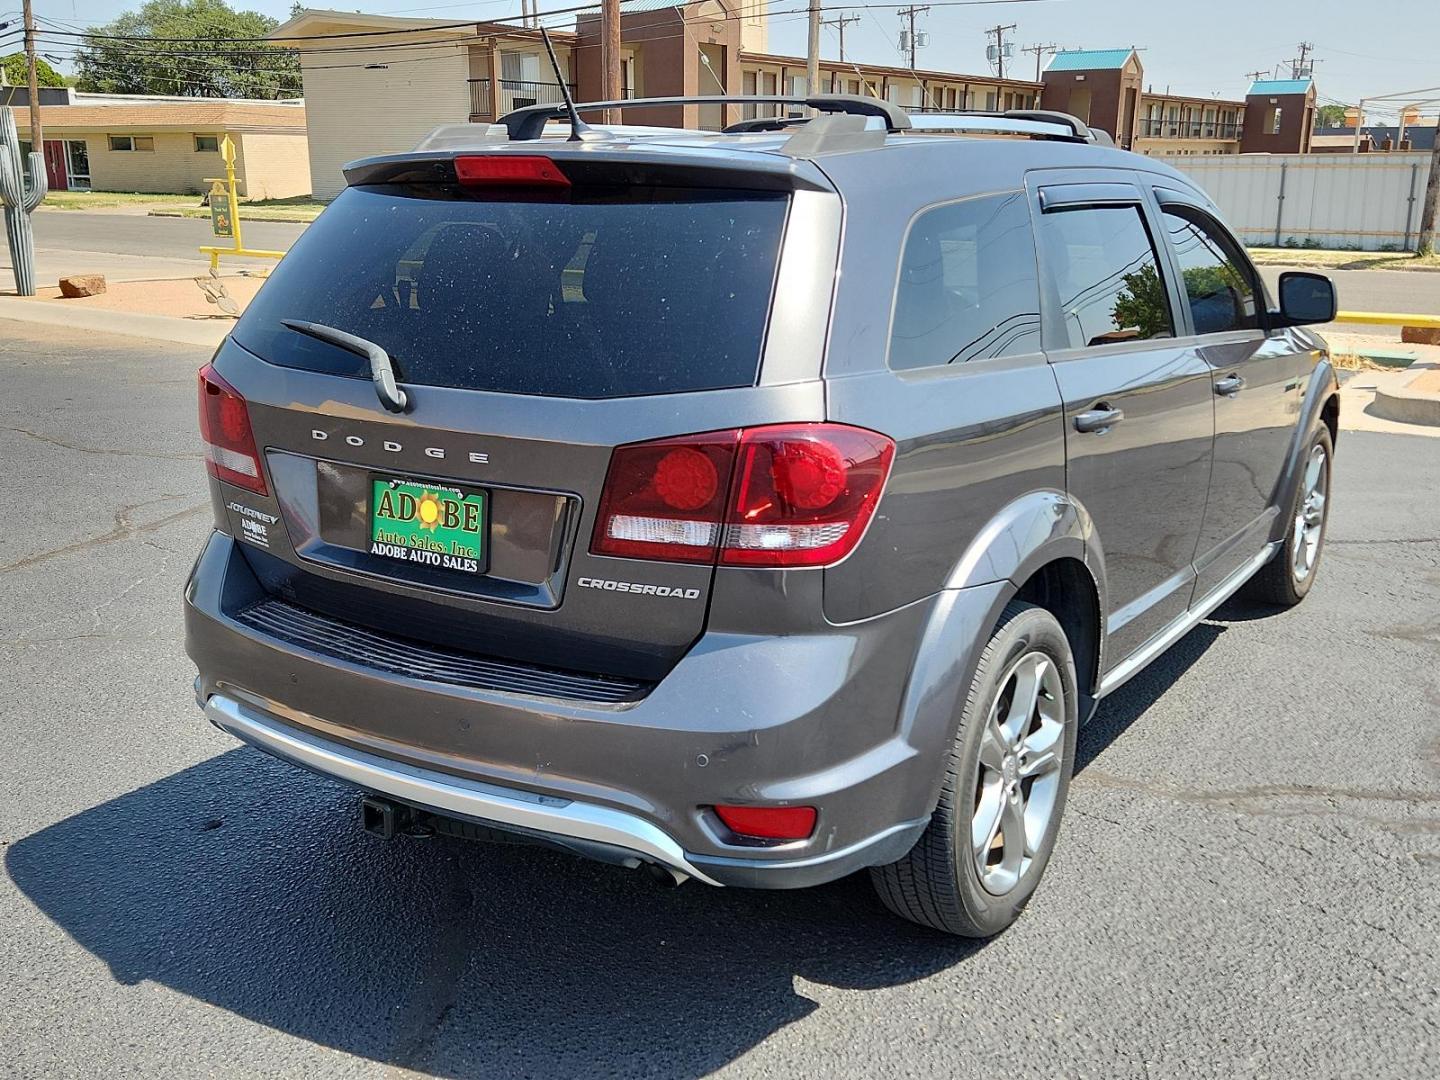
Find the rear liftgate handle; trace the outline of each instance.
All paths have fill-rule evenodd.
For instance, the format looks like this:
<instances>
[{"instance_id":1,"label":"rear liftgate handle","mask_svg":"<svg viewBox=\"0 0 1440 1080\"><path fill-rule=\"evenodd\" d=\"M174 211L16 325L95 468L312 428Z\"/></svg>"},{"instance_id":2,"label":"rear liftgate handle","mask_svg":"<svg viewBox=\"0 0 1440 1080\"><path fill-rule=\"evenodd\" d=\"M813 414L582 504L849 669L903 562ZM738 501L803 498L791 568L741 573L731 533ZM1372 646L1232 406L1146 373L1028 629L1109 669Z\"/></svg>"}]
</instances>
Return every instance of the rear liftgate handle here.
<instances>
[{"instance_id":1,"label":"rear liftgate handle","mask_svg":"<svg viewBox=\"0 0 1440 1080\"><path fill-rule=\"evenodd\" d=\"M1124 412L1120 409L1111 407L1103 401L1090 410L1076 414L1072 422L1077 432L1103 434L1124 419Z\"/></svg>"}]
</instances>

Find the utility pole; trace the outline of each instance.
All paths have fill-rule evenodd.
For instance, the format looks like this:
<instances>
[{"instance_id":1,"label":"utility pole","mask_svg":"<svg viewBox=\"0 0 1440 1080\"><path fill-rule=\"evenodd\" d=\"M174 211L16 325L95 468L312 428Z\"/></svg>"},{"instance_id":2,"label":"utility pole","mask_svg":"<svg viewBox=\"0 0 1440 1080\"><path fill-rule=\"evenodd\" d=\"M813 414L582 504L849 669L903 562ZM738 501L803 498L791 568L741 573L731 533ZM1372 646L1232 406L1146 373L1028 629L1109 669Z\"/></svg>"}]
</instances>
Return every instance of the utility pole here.
<instances>
[{"instance_id":1,"label":"utility pole","mask_svg":"<svg viewBox=\"0 0 1440 1080\"><path fill-rule=\"evenodd\" d=\"M44 153L43 132L41 121L35 37L35 24L30 0L23 0L24 48L27 57L30 122L30 140L32 152Z\"/></svg>"},{"instance_id":2,"label":"utility pole","mask_svg":"<svg viewBox=\"0 0 1440 1080\"><path fill-rule=\"evenodd\" d=\"M1046 54L1053 55L1058 51L1058 45L1052 43L1048 45L1039 45L1027 47L1022 47L1021 51L1025 53L1034 53L1036 57L1035 80L1038 84L1041 79L1041 73L1042 55Z\"/></svg>"},{"instance_id":3,"label":"utility pole","mask_svg":"<svg viewBox=\"0 0 1440 1080\"><path fill-rule=\"evenodd\" d=\"M601 51L604 85L602 98L606 100L620 100L622 95L621 70L621 25L620 0L602 0L601 17L602 24ZM604 110L603 123L620 123L620 111L616 109Z\"/></svg>"},{"instance_id":4,"label":"utility pole","mask_svg":"<svg viewBox=\"0 0 1440 1080\"><path fill-rule=\"evenodd\" d=\"M1429 176L1423 203L1419 239L1417 246L1417 254L1421 256L1431 256L1435 254L1435 242L1437 207L1440 202L1440 120L1437 120L1435 141L1432 153Z\"/></svg>"},{"instance_id":5,"label":"utility pole","mask_svg":"<svg viewBox=\"0 0 1440 1080\"><path fill-rule=\"evenodd\" d=\"M909 66L912 71L916 68L916 53L917 41L915 27L915 20L918 15L928 12L930 9L929 5L918 6L912 5L906 8L898 10L897 15L908 22L908 34L907 38Z\"/></svg>"},{"instance_id":6,"label":"utility pole","mask_svg":"<svg viewBox=\"0 0 1440 1080\"><path fill-rule=\"evenodd\" d=\"M1245 73L1246 77L1251 83L1262 80L1265 77L1270 74L1268 71L1260 70Z\"/></svg>"},{"instance_id":7,"label":"utility pole","mask_svg":"<svg viewBox=\"0 0 1440 1080\"><path fill-rule=\"evenodd\" d=\"M1310 72L1307 68L1306 60L1308 56L1314 49L1313 43L1301 41L1298 46L1299 57L1291 61L1292 69L1292 79L1298 80L1307 77ZM1308 67L1313 69L1313 63Z\"/></svg>"},{"instance_id":8,"label":"utility pole","mask_svg":"<svg viewBox=\"0 0 1440 1080\"><path fill-rule=\"evenodd\" d=\"M998 25L985 31L986 35L995 37L995 48L997 67L997 79L1005 80L1005 50L1004 33L1018 29L1016 23L1007 25Z\"/></svg>"},{"instance_id":9,"label":"utility pole","mask_svg":"<svg viewBox=\"0 0 1440 1080\"><path fill-rule=\"evenodd\" d=\"M838 18L829 20L822 20L822 25L836 27L839 35L839 57L842 62L846 60L845 51L845 26L861 21L861 17L857 15L847 15L842 13Z\"/></svg>"},{"instance_id":10,"label":"utility pole","mask_svg":"<svg viewBox=\"0 0 1440 1080\"><path fill-rule=\"evenodd\" d=\"M819 58L821 17L820 0L809 0L806 75L806 87L807 95L819 94Z\"/></svg>"}]
</instances>

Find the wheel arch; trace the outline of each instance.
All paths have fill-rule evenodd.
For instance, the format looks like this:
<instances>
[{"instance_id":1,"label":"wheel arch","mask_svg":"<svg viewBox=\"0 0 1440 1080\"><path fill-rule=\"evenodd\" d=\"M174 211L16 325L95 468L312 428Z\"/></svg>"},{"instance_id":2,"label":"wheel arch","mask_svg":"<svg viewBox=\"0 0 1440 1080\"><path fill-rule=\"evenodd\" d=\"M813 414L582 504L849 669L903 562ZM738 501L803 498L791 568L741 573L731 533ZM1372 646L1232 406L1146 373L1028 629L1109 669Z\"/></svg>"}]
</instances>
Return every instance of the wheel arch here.
<instances>
[{"instance_id":1,"label":"wheel arch","mask_svg":"<svg viewBox=\"0 0 1440 1080\"><path fill-rule=\"evenodd\" d=\"M1275 490L1272 505L1286 508L1294 496L1311 436L1317 425L1324 424L1329 428L1333 447L1338 443L1340 404L1338 378L1327 354L1321 353L1308 382L1284 465ZM1269 539L1273 541L1283 538L1289 524L1283 512L1276 516Z\"/></svg>"},{"instance_id":2,"label":"wheel arch","mask_svg":"<svg viewBox=\"0 0 1440 1080\"><path fill-rule=\"evenodd\" d=\"M1008 603L1018 598L1049 610L1065 630L1075 655L1082 721L1093 711L1104 652L1105 584L1103 554L1091 517L1082 505L1059 490L1033 491L1007 505L980 533L958 561L945 589L938 595L920 639L901 706L899 730L917 753L937 763L926 803L932 811L942 783L944 756L954 737L981 653Z\"/></svg>"}]
</instances>

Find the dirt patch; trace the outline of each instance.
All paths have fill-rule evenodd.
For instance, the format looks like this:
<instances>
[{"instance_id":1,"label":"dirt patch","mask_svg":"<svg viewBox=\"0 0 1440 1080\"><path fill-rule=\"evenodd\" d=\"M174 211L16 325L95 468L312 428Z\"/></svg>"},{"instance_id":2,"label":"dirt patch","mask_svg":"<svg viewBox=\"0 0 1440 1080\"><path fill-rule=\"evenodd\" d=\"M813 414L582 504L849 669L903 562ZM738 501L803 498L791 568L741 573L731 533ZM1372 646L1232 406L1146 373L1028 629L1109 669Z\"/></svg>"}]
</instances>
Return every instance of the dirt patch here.
<instances>
[{"instance_id":1,"label":"dirt patch","mask_svg":"<svg viewBox=\"0 0 1440 1080\"><path fill-rule=\"evenodd\" d=\"M57 287L39 289L38 301L71 307L193 319L233 319L210 301L194 277L165 280L110 282L105 293L81 298L62 298ZM217 279L201 278L213 288L221 286L242 312L265 280L259 276L225 275Z\"/></svg>"}]
</instances>

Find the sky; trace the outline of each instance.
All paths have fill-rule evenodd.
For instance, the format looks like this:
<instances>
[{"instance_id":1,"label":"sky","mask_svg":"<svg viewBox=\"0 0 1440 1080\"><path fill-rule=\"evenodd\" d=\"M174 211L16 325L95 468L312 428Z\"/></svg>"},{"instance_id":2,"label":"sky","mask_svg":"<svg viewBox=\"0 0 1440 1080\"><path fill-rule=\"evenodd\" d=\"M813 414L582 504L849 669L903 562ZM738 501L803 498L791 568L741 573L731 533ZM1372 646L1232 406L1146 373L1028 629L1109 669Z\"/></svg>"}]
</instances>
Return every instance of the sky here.
<instances>
[{"instance_id":1,"label":"sky","mask_svg":"<svg viewBox=\"0 0 1440 1080\"><path fill-rule=\"evenodd\" d=\"M1240 98L1248 87L1247 72L1277 69L1285 78L1300 41L1313 42L1317 88L1323 102L1353 103L1358 98L1440 86L1440 0L1200 0L1182 5L1162 0L1009 0L970 6L936 6L917 19L917 28L929 32L929 47L918 51L917 66L979 75L991 70L985 58L986 28L1001 24L1017 24L1006 37L1017 45L1011 73L1034 78L1035 55L1020 53L1020 46L1056 44L1068 48L1138 47L1149 86L1181 94ZM846 57L862 63L903 64L897 41L901 22L893 7L848 7L840 0L820 0L826 19L845 12L861 17L846 29ZM444 20L485 19L519 14L519 0L484 0L468 3L416 0L315 0L315 5ZM140 4L140 0L34 0L37 16L83 25L101 24ZM806 0L771 0L770 50L803 56L806 41ZM233 6L287 18L292 0L230 0ZM835 28L822 29L821 50L825 58L839 58ZM572 7L578 0L540 0L540 9ZM0 14L18 6L19 0L0 0Z\"/></svg>"}]
</instances>

